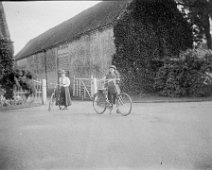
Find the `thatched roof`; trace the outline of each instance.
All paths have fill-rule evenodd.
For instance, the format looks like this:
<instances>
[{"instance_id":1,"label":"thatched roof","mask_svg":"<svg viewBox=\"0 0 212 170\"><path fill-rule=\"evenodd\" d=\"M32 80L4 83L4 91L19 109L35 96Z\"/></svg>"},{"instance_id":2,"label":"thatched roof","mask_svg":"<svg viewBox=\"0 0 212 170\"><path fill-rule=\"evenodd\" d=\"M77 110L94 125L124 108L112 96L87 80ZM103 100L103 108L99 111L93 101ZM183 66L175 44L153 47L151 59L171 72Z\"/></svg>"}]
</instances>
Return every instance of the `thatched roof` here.
<instances>
[{"instance_id":1,"label":"thatched roof","mask_svg":"<svg viewBox=\"0 0 212 170\"><path fill-rule=\"evenodd\" d=\"M52 28L33 39L29 41L26 45L15 57L16 61L17 60L27 57L45 50L56 46L63 43L72 41L73 40L88 32L114 23L114 22L122 11L126 7L127 1L103 1L92 7L84 11L70 19Z\"/></svg>"}]
</instances>

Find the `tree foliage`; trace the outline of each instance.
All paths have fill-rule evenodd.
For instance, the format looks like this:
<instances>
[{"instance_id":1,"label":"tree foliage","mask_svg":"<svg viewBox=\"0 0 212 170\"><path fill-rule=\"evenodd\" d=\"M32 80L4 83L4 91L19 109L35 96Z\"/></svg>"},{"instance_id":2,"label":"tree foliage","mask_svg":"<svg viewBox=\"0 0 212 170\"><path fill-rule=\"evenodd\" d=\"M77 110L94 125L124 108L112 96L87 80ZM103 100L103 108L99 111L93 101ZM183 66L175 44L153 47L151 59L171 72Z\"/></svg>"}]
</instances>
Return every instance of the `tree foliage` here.
<instances>
[{"instance_id":1,"label":"tree foliage","mask_svg":"<svg viewBox=\"0 0 212 170\"><path fill-rule=\"evenodd\" d=\"M145 91L149 92L154 90L153 86L154 82L154 78L160 66L162 66L162 59L168 56L178 55L180 50L184 50L192 47L192 33L190 25L187 22L177 8L175 1L171 0L153 0L149 1L145 0L133 0L128 6L124 12L120 17L114 27L115 44L116 48L116 53L113 58L113 65L114 63L125 78L123 88L129 91Z\"/></svg>"},{"instance_id":2,"label":"tree foliage","mask_svg":"<svg viewBox=\"0 0 212 170\"><path fill-rule=\"evenodd\" d=\"M182 54L180 59L169 61L171 60L167 60L157 73L154 86L156 90L160 94L164 96L176 97L191 96L208 96L212 94L212 85L208 84L205 84L205 81L206 77L205 73L208 68L212 70L212 60L208 60L212 58L212 53L210 52L204 54L204 56L200 57L200 53L198 51L194 50L188 50Z\"/></svg>"},{"instance_id":3,"label":"tree foliage","mask_svg":"<svg viewBox=\"0 0 212 170\"><path fill-rule=\"evenodd\" d=\"M0 42L0 85L6 90L6 94L9 94L9 96L12 96L12 90L9 85L8 87L5 83L7 82L3 81L3 80L5 76L6 77L12 72L13 68L14 61L13 58L13 47L10 41L3 39L1 39Z\"/></svg>"},{"instance_id":4,"label":"tree foliage","mask_svg":"<svg viewBox=\"0 0 212 170\"><path fill-rule=\"evenodd\" d=\"M9 99L13 98L13 94L14 86L21 87L26 90L28 90L32 87L31 86L28 80L32 79L33 77L33 75L28 71L19 69L14 67L13 50L13 46L11 42L7 40L3 39L1 40L0 41L0 87L6 91L7 92L3 95L8 99Z\"/></svg>"},{"instance_id":5,"label":"tree foliage","mask_svg":"<svg viewBox=\"0 0 212 170\"><path fill-rule=\"evenodd\" d=\"M6 90L5 96L8 100L9 99L13 98L13 90L18 88L22 88L24 90L33 90L33 83L31 81L33 77L34 79L34 75L29 71L16 68L17 69L13 69L2 77L0 81L0 84L2 88Z\"/></svg>"},{"instance_id":6,"label":"tree foliage","mask_svg":"<svg viewBox=\"0 0 212 170\"><path fill-rule=\"evenodd\" d=\"M6 74L8 74L13 68L14 61L13 56L13 49L10 42L9 42L5 40L0 40L0 79Z\"/></svg>"},{"instance_id":7,"label":"tree foliage","mask_svg":"<svg viewBox=\"0 0 212 170\"><path fill-rule=\"evenodd\" d=\"M193 26L194 41L198 44L205 37L207 41L207 47L210 49L212 49L211 39L210 28L210 20L212 16L212 1L210 0L176 0L177 3L182 7L181 10L185 17Z\"/></svg>"}]
</instances>

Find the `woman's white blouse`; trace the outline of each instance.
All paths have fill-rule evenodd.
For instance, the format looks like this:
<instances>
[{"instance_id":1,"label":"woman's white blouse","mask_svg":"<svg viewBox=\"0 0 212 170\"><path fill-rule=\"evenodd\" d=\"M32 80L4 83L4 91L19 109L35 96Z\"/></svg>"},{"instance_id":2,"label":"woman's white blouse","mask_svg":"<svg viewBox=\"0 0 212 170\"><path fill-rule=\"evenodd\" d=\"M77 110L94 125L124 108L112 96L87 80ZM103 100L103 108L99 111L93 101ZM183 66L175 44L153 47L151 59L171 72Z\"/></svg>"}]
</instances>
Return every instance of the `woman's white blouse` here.
<instances>
[{"instance_id":1,"label":"woman's white blouse","mask_svg":"<svg viewBox=\"0 0 212 170\"><path fill-rule=\"evenodd\" d=\"M59 79L59 83L64 87L68 87L70 85L70 81L68 77L60 77Z\"/></svg>"}]
</instances>

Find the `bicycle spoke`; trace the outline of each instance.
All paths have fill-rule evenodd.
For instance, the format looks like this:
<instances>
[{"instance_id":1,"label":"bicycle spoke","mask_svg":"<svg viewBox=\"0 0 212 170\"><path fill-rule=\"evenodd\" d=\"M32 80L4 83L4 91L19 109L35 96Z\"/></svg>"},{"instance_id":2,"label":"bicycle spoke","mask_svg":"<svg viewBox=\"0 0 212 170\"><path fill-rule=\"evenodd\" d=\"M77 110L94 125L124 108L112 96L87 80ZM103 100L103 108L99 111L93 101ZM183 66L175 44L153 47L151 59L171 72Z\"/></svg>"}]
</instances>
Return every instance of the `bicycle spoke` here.
<instances>
[{"instance_id":1,"label":"bicycle spoke","mask_svg":"<svg viewBox=\"0 0 212 170\"><path fill-rule=\"evenodd\" d=\"M118 97L117 101L118 107L119 110L122 115L125 116L131 113L132 107L132 101L129 95L125 93L121 93Z\"/></svg>"},{"instance_id":2,"label":"bicycle spoke","mask_svg":"<svg viewBox=\"0 0 212 170\"><path fill-rule=\"evenodd\" d=\"M48 109L49 111L53 110L54 104L55 106L56 99L54 94L52 94L49 102L49 106Z\"/></svg>"},{"instance_id":3,"label":"bicycle spoke","mask_svg":"<svg viewBox=\"0 0 212 170\"><path fill-rule=\"evenodd\" d=\"M102 114L105 110L106 108L106 103L105 98L102 94L98 94L98 93L94 96L93 105L94 109L98 114Z\"/></svg>"}]
</instances>

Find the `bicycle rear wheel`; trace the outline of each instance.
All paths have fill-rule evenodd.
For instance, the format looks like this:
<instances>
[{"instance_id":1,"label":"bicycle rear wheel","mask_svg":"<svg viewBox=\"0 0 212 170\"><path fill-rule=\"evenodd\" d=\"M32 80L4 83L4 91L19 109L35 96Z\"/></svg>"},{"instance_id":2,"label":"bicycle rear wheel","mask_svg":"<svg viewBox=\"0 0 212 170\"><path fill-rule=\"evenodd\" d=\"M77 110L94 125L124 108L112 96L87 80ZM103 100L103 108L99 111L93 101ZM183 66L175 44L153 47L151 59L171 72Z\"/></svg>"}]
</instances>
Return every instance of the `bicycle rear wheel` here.
<instances>
[{"instance_id":1,"label":"bicycle rear wheel","mask_svg":"<svg viewBox=\"0 0 212 170\"><path fill-rule=\"evenodd\" d=\"M49 103L48 111L54 110L53 109L53 108L56 103L56 98L54 92L51 96Z\"/></svg>"},{"instance_id":2,"label":"bicycle rear wheel","mask_svg":"<svg viewBox=\"0 0 212 170\"><path fill-rule=\"evenodd\" d=\"M118 95L117 100L118 108L120 112L121 115L125 116L130 114L132 110L132 100L130 96L126 93L122 93Z\"/></svg>"},{"instance_id":3,"label":"bicycle rear wheel","mask_svg":"<svg viewBox=\"0 0 212 170\"><path fill-rule=\"evenodd\" d=\"M96 93L94 96L93 101L93 105L94 109L96 112L96 113L100 114L104 113L104 112L106 109L106 99L103 93Z\"/></svg>"},{"instance_id":4,"label":"bicycle rear wheel","mask_svg":"<svg viewBox=\"0 0 212 170\"><path fill-rule=\"evenodd\" d=\"M59 106L58 104L60 110L63 110L67 107L63 105L62 104L61 106L59 102Z\"/></svg>"}]
</instances>

